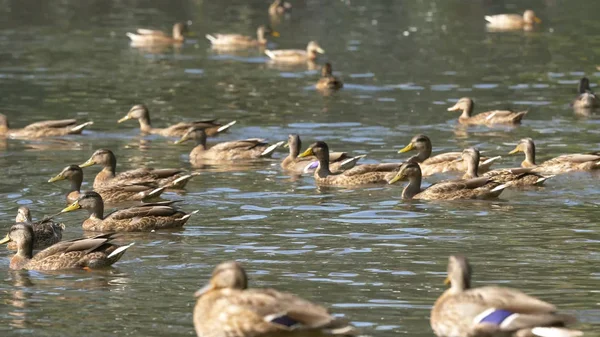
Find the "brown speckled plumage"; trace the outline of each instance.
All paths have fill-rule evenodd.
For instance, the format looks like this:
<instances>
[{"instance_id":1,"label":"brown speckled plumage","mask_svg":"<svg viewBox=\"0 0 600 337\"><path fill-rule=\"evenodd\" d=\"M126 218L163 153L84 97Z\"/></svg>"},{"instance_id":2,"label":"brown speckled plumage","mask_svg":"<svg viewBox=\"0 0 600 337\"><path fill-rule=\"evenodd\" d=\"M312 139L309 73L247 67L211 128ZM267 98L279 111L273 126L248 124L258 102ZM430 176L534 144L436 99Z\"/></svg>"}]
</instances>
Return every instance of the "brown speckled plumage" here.
<instances>
[{"instance_id":1,"label":"brown speckled plumage","mask_svg":"<svg viewBox=\"0 0 600 337\"><path fill-rule=\"evenodd\" d=\"M471 125L489 125L498 124L513 125L520 124L522 119L527 113L527 111L516 112L508 110L497 110L480 113L476 115L472 115L474 108L474 103L471 98L463 97L455 105L447 109L449 111L461 111L462 113L458 120L460 124Z\"/></svg>"},{"instance_id":2,"label":"brown speckled plumage","mask_svg":"<svg viewBox=\"0 0 600 337\"><path fill-rule=\"evenodd\" d=\"M272 62L278 62L291 64L296 63L302 63L314 61L319 53L323 55L324 50L319 46L317 42L311 41L307 46L306 50L297 50L293 49L283 50L265 50L265 54L270 58Z\"/></svg>"},{"instance_id":3,"label":"brown speckled plumage","mask_svg":"<svg viewBox=\"0 0 600 337\"><path fill-rule=\"evenodd\" d=\"M307 166L319 161L315 156L306 156L301 158L297 157L300 153L301 147L301 141L299 135L295 134L289 134L288 139L289 155L285 157L280 166L285 170L300 174L314 171L316 168L311 168ZM334 174L354 167L359 160L364 157L364 155L352 157L345 152L330 152L329 157L330 169Z\"/></svg>"},{"instance_id":4,"label":"brown speckled plumage","mask_svg":"<svg viewBox=\"0 0 600 337\"><path fill-rule=\"evenodd\" d=\"M332 91L341 89L343 86L343 82L339 79L333 75L332 67L330 63L327 63L322 67L321 76L316 85L316 89L322 91Z\"/></svg>"},{"instance_id":5,"label":"brown speckled plumage","mask_svg":"<svg viewBox=\"0 0 600 337\"><path fill-rule=\"evenodd\" d=\"M55 222L50 219L44 219L39 221L33 222L29 208L25 206L20 206L18 209L18 213L15 220L16 223L27 223L31 224L34 233L33 238L33 249L42 249L50 246L58 242L62 239L62 233L65 228L64 224ZM9 242L7 246L8 250L16 250L17 246L16 242Z\"/></svg>"},{"instance_id":6,"label":"brown speckled plumage","mask_svg":"<svg viewBox=\"0 0 600 337\"><path fill-rule=\"evenodd\" d=\"M557 174L575 171L588 171L595 170L600 168L600 153L566 154L548 160L540 164L536 164L536 157L535 144L531 138L523 138L519 143L514 150L509 153L510 154L521 152L525 153L525 159L521 164L522 167L527 168L531 168L533 172L548 174Z\"/></svg>"},{"instance_id":7,"label":"brown speckled plumage","mask_svg":"<svg viewBox=\"0 0 600 337\"><path fill-rule=\"evenodd\" d=\"M52 120L37 122L26 126L20 129L10 129L7 117L0 113L0 136L5 136L13 138L23 138L34 139L48 137L53 137L77 134L81 134L83 130L86 127L93 124L93 122L88 122L78 125L76 119L56 120Z\"/></svg>"},{"instance_id":8,"label":"brown speckled plumage","mask_svg":"<svg viewBox=\"0 0 600 337\"><path fill-rule=\"evenodd\" d=\"M160 44L182 44L185 38L185 35L188 31L188 27L187 23L175 23L172 30L172 35L170 36L163 32L162 31L146 29L137 29L135 33L125 33L130 39L132 45L137 46Z\"/></svg>"}]
</instances>

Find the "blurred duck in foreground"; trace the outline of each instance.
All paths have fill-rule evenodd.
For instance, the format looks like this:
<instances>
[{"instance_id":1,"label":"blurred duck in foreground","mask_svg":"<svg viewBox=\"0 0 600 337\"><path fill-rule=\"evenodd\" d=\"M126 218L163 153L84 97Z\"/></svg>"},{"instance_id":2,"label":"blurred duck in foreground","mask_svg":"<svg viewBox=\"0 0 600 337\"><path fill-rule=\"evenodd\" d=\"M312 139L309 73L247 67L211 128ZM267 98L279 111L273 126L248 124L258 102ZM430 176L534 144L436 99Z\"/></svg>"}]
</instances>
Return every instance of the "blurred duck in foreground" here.
<instances>
[{"instance_id":1,"label":"blurred duck in foreground","mask_svg":"<svg viewBox=\"0 0 600 337\"><path fill-rule=\"evenodd\" d=\"M592 109L600 107L600 101L591 89L590 86L589 80L586 76L580 79L578 87L578 91L579 95L577 97L572 103L573 108L578 109Z\"/></svg>"},{"instance_id":2,"label":"blurred duck in foreground","mask_svg":"<svg viewBox=\"0 0 600 337\"><path fill-rule=\"evenodd\" d=\"M207 136L205 130L202 128L191 127L175 144L180 144L193 139L197 144L190 153L190 163L194 166L201 166L207 161L232 161L253 160L265 158L270 158L276 149L284 144L283 141L270 145L263 139L256 138L218 143L209 148L206 144L206 140Z\"/></svg>"},{"instance_id":3,"label":"blurred duck in foreground","mask_svg":"<svg viewBox=\"0 0 600 337\"><path fill-rule=\"evenodd\" d=\"M292 294L271 289L248 288L247 274L240 264L236 262L226 262L218 265L214 270L208 285L199 290L194 294L197 299L193 314L194 326L198 337L217 336L254 337L281 336L299 337L338 336L357 336L357 330L344 319L332 316L326 308Z\"/></svg>"},{"instance_id":4,"label":"blurred duck in foreground","mask_svg":"<svg viewBox=\"0 0 600 337\"><path fill-rule=\"evenodd\" d=\"M488 171L481 176L492 179L497 182L505 184L509 187L540 186L553 175L546 176L533 172L531 168L510 168L506 169L499 169ZM476 148L468 148L463 151L462 156L460 160L464 161L467 167L466 173L461 177L464 179L469 179L478 178L478 169L480 153Z\"/></svg>"},{"instance_id":5,"label":"blurred duck in foreground","mask_svg":"<svg viewBox=\"0 0 600 337\"><path fill-rule=\"evenodd\" d=\"M225 125L216 122L216 119L187 122L182 122L163 128L153 128L151 124L149 112L148 108L143 104L139 104L134 106L128 111L127 115L118 120L118 123L122 123L128 120L137 119L139 123L141 132L147 134L156 134L167 137L182 137L187 132L189 128L193 126L205 128L207 135L211 137L226 131L237 122L233 121Z\"/></svg>"},{"instance_id":6,"label":"blurred duck in foreground","mask_svg":"<svg viewBox=\"0 0 600 337\"><path fill-rule=\"evenodd\" d=\"M430 324L435 334L439 337L454 337L458 336L483 337L572 337L584 335L581 331L569 329L565 326L575 322L575 318L568 315L557 313L557 308L553 305L512 288L493 286L487 286L475 288L471 288L471 278L472 270L466 258L462 256L450 256L445 283L451 286L436 301L431 311Z\"/></svg>"},{"instance_id":7,"label":"blurred duck in foreground","mask_svg":"<svg viewBox=\"0 0 600 337\"><path fill-rule=\"evenodd\" d=\"M332 91L341 89L343 87L343 83L340 79L336 78L333 74L331 63L327 63L322 67L321 76L316 85L316 89L320 91Z\"/></svg>"},{"instance_id":8,"label":"blurred duck in foreground","mask_svg":"<svg viewBox=\"0 0 600 337\"><path fill-rule=\"evenodd\" d=\"M513 154L521 152L525 153L525 159L521 164L522 167L527 168L531 168L533 172L548 174L557 174L575 171L588 171L595 170L600 168L600 153L597 152L593 153L569 154L562 155L545 161L540 164L536 164L536 155L535 144L531 138L525 138L520 140L519 144L508 154Z\"/></svg>"},{"instance_id":9,"label":"blurred duck in foreground","mask_svg":"<svg viewBox=\"0 0 600 337\"><path fill-rule=\"evenodd\" d=\"M285 2L282 0L274 0L274 2L269 6L268 11L269 15L272 16L277 16L282 15L291 11L292 6L289 2Z\"/></svg>"},{"instance_id":10,"label":"blurred duck in foreground","mask_svg":"<svg viewBox=\"0 0 600 337\"><path fill-rule=\"evenodd\" d=\"M290 134L288 137L288 143L284 146L289 147L289 155L285 157L280 166L285 170L300 174L314 171L318 166L319 162L316 156L307 156L300 158L298 156L301 150L301 142L299 134ZM359 160L365 157L365 155L361 155L353 157L349 156L346 152L331 152L329 155L330 170L335 173L347 170L353 168Z\"/></svg>"},{"instance_id":11,"label":"blurred duck in foreground","mask_svg":"<svg viewBox=\"0 0 600 337\"><path fill-rule=\"evenodd\" d=\"M373 164L359 165L342 172L333 173L330 169L330 154L328 145L325 142L319 141L310 145L310 147L297 157L299 158L312 157L316 157L319 163L314 173L314 178L317 185L322 186L352 186L378 184L387 184L394 176L399 165L395 163L385 164Z\"/></svg>"},{"instance_id":12,"label":"blurred duck in foreground","mask_svg":"<svg viewBox=\"0 0 600 337\"><path fill-rule=\"evenodd\" d=\"M84 238L58 242L33 256L33 248L35 239L32 225L27 223L17 223L11 227L9 232L4 239L0 240L0 244L11 242L15 242L17 246L17 253L11 258L10 265L10 269L17 270L23 269L34 270L90 269L101 268L110 266L120 259L126 250L131 247L134 243L124 246L119 246L111 243L114 233L108 233L89 238Z\"/></svg>"},{"instance_id":13,"label":"blurred duck in foreground","mask_svg":"<svg viewBox=\"0 0 600 337\"><path fill-rule=\"evenodd\" d=\"M532 30L535 24L541 23L541 20L535 15L534 11L530 10L526 10L523 15L513 14L501 14L497 15L485 16L485 19L487 23L487 28L492 31L526 30L527 31Z\"/></svg>"},{"instance_id":14,"label":"blurred duck in foreground","mask_svg":"<svg viewBox=\"0 0 600 337\"><path fill-rule=\"evenodd\" d=\"M256 39L250 36L238 34L207 34L206 37L211 43L213 48L234 49L239 49L263 46L267 45L268 41L265 34L270 34L275 37L279 37L279 33L263 25L258 27L256 34L257 35Z\"/></svg>"},{"instance_id":15,"label":"blurred duck in foreground","mask_svg":"<svg viewBox=\"0 0 600 337\"><path fill-rule=\"evenodd\" d=\"M461 157L462 152L448 152L436 155L432 157L432 144L429 137L422 134L418 134L413 137L408 145L397 152L403 153L415 150L419 153L407 159L407 162L414 162L419 163L421 170L422 176L429 176L437 173L452 172L465 172L467 168L466 163L455 160ZM478 167L478 173L483 173L489 171L494 162L502 158L498 156L490 158L486 157L481 157Z\"/></svg>"},{"instance_id":16,"label":"blurred duck in foreground","mask_svg":"<svg viewBox=\"0 0 600 337\"><path fill-rule=\"evenodd\" d=\"M515 112L508 110L498 110L483 112L473 116L472 114L474 109L474 103L472 99L465 97L459 100L455 105L447 109L449 111L461 111L462 113L459 119L459 124L472 125L489 125L500 124L513 125L520 124L522 119L527 113L528 111Z\"/></svg>"},{"instance_id":17,"label":"blurred duck in foreground","mask_svg":"<svg viewBox=\"0 0 600 337\"><path fill-rule=\"evenodd\" d=\"M319 46L317 42L311 41L307 46L306 50L285 49L279 50L265 50L265 54L274 62L289 63L304 63L313 61L317 59L317 54L322 54L326 52Z\"/></svg>"},{"instance_id":18,"label":"blurred duck in foreground","mask_svg":"<svg viewBox=\"0 0 600 337\"><path fill-rule=\"evenodd\" d=\"M441 199L445 200L468 199L486 199L497 198L507 186L486 177L471 179L447 180L432 185L424 189L421 188L422 176L419 164L410 162L401 165L400 169L389 183L392 184L398 181L409 181L403 190L402 195L402 199L412 199L435 200Z\"/></svg>"},{"instance_id":19,"label":"blurred duck in foreground","mask_svg":"<svg viewBox=\"0 0 600 337\"><path fill-rule=\"evenodd\" d=\"M172 31L172 37L162 31L146 29L137 29L135 34L129 32L125 34L130 38L132 46L140 46L158 44L182 44L185 38L184 36L188 31L188 26L191 25L191 20L186 23L178 23L174 24Z\"/></svg>"},{"instance_id":20,"label":"blurred duck in foreground","mask_svg":"<svg viewBox=\"0 0 600 337\"><path fill-rule=\"evenodd\" d=\"M4 114L0 114L0 136L15 138L26 138L33 139L38 138L62 136L80 134L88 126L93 124L92 120L78 125L76 119L54 120L43 121L30 124L20 129L10 129L8 119Z\"/></svg>"},{"instance_id":21,"label":"blurred duck in foreground","mask_svg":"<svg viewBox=\"0 0 600 337\"><path fill-rule=\"evenodd\" d=\"M26 223L31 224L33 232L33 245L32 249L42 249L50 246L58 242L62 239L62 233L65 228L64 224L55 222L50 219L43 219L33 223L29 207L24 206L20 206L15 220L16 223ZM6 247L10 250L17 250L17 243L11 240Z\"/></svg>"}]
</instances>

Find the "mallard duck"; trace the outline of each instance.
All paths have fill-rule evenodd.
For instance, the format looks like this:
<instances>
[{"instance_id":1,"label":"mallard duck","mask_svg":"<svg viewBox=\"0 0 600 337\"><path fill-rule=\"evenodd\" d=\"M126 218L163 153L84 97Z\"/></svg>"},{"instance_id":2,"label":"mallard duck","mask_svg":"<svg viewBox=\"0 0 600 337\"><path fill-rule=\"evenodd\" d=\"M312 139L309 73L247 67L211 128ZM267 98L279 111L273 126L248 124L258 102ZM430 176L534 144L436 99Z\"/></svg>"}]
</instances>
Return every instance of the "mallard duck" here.
<instances>
[{"instance_id":1,"label":"mallard duck","mask_svg":"<svg viewBox=\"0 0 600 337\"><path fill-rule=\"evenodd\" d=\"M274 289L248 289L247 273L238 262L226 262L220 264L214 269L209 284L194 293L197 300L193 314L193 319L196 332L198 337L215 336L249 337L284 336L323 336L327 335L348 336L353 336L357 333L356 329L343 319L334 317L323 307L289 293L281 292Z\"/></svg>"},{"instance_id":2,"label":"mallard duck","mask_svg":"<svg viewBox=\"0 0 600 337\"><path fill-rule=\"evenodd\" d=\"M316 85L316 89L321 91L340 90L343 86L343 82L334 76L332 71L332 67L330 63L326 63L322 68L321 74L321 78L319 80Z\"/></svg>"},{"instance_id":3,"label":"mallard duck","mask_svg":"<svg viewBox=\"0 0 600 337\"><path fill-rule=\"evenodd\" d=\"M523 15L513 14L501 14L497 15L485 16L485 20L487 21L487 28L490 30L502 31L509 30L524 30L528 31L533 29L534 24L538 24L541 23L541 19L538 18L532 10L526 10Z\"/></svg>"},{"instance_id":4,"label":"mallard duck","mask_svg":"<svg viewBox=\"0 0 600 337\"><path fill-rule=\"evenodd\" d=\"M130 184L155 182L161 187L166 187L172 189L182 189L195 174L186 174L184 170L178 169L161 169L141 168L127 171L116 174L116 158L112 151L105 149L99 149L93 153L91 157L78 167L84 168L98 164L103 166L103 169L96 175L93 186L94 189L98 189L116 184Z\"/></svg>"},{"instance_id":5,"label":"mallard duck","mask_svg":"<svg viewBox=\"0 0 600 337\"><path fill-rule=\"evenodd\" d=\"M445 283L451 286L436 301L431 311L430 322L432 328L437 336L442 337L468 336L473 337L569 337L582 336L582 332L565 328L568 324L575 323L575 318L567 315L557 313L557 308L551 304L526 294L516 289L494 286L487 286L476 288L471 288L471 276L472 270L466 258L462 256L450 256Z\"/></svg>"},{"instance_id":6,"label":"mallard duck","mask_svg":"<svg viewBox=\"0 0 600 337\"><path fill-rule=\"evenodd\" d=\"M103 201L107 203L113 203L133 200L135 201L146 200L160 196L167 187L157 187L157 183L151 183L125 184L121 185L115 184L98 188L95 191L102 196ZM69 165L62 170L59 174L48 180L49 183L68 179L71 183L71 188L66 197L67 203L70 204L74 202L79 198L83 177L83 171L78 165Z\"/></svg>"},{"instance_id":7,"label":"mallard duck","mask_svg":"<svg viewBox=\"0 0 600 337\"><path fill-rule=\"evenodd\" d=\"M289 2L285 2L282 0L274 0L274 2L269 6L268 11L269 15L274 16L282 15L291 10L292 6Z\"/></svg>"},{"instance_id":8,"label":"mallard duck","mask_svg":"<svg viewBox=\"0 0 600 337\"><path fill-rule=\"evenodd\" d=\"M33 249L42 249L52 245L58 242L62 239L62 232L65 228L64 224L60 224L55 222L50 219L45 219L33 223L29 208L25 206L20 206L15 220L16 223L30 223L34 232ZM11 242L6 246L10 250L17 250L17 246L16 242Z\"/></svg>"},{"instance_id":9,"label":"mallard duck","mask_svg":"<svg viewBox=\"0 0 600 337\"><path fill-rule=\"evenodd\" d=\"M437 173L452 172L454 171L463 172L467 169L465 163L456 161L456 159L461 157L461 152L450 152L444 153L431 157L432 149L432 144L430 138L422 134L418 134L413 137L408 145L397 152L400 153L405 153L413 150L417 150L417 154L409 158L406 162L415 162L420 164L421 170L423 176L429 176ZM494 162L502 158L498 156L496 157L481 157L478 168L478 173L483 173L489 171Z\"/></svg>"},{"instance_id":10,"label":"mallard duck","mask_svg":"<svg viewBox=\"0 0 600 337\"><path fill-rule=\"evenodd\" d=\"M514 154L522 151L525 155L525 159L521 164L522 167L527 168L532 168L532 171L537 172L541 172L547 174L557 174L575 171L588 171L598 169L600 168L600 153L568 154L562 155L548 160L538 165L536 164L535 155L535 144L531 138L525 138L520 140L519 144L508 154Z\"/></svg>"},{"instance_id":11,"label":"mallard duck","mask_svg":"<svg viewBox=\"0 0 600 337\"><path fill-rule=\"evenodd\" d=\"M30 124L20 129L10 129L7 117L3 114L0 114L0 135L13 138L28 138L32 139L36 138L53 137L78 134L81 134L86 127L94 123L90 121L81 124L77 124L77 120L73 119L43 121Z\"/></svg>"},{"instance_id":12,"label":"mallard duck","mask_svg":"<svg viewBox=\"0 0 600 337\"><path fill-rule=\"evenodd\" d=\"M284 142L280 142L270 145L263 139L256 138L243 140L231 141L219 143L209 148L206 146L206 134L203 128L192 127L188 131L181 139L175 142L175 144L180 144L190 140L196 140L196 145L190 153L190 163L194 166L202 165L205 161L226 161L249 160L265 158L269 158L277 148L284 144Z\"/></svg>"},{"instance_id":13,"label":"mallard duck","mask_svg":"<svg viewBox=\"0 0 600 337\"><path fill-rule=\"evenodd\" d=\"M77 200L67 207L60 211L63 213L69 212L81 209L88 210L89 218L82 223L83 230L96 231L135 232L146 232L155 230L175 228L181 228L196 211L187 214L172 206L173 201L164 202L148 203L127 208L120 209L104 216L104 203L101 196L97 193L92 191L84 191Z\"/></svg>"},{"instance_id":14,"label":"mallard duck","mask_svg":"<svg viewBox=\"0 0 600 337\"><path fill-rule=\"evenodd\" d=\"M301 141L298 134L290 134L288 137L288 142L286 145L289 149L289 155L282 161L281 166L284 170L291 171L300 174L310 172L316 169L318 165L318 159L313 156L307 156L302 158L298 158L301 148ZM346 152L334 152L329 155L330 170L335 173L347 170L353 168L360 159L365 157L365 155L361 155L353 157L349 156Z\"/></svg>"},{"instance_id":15,"label":"mallard duck","mask_svg":"<svg viewBox=\"0 0 600 337\"><path fill-rule=\"evenodd\" d=\"M326 186L353 186L371 184L387 184L389 180L393 178L395 173L393 171L399 166L396 164L377 164L359 165L346 171L335 173L331 172L330 167L330 157L328 145L325 142L319 141L310 145L311 146L297 157L301 158L315 156L319 162L314 174L315 181L317 185Z\"/></svg>"},{"instance_id":16,"label":"mallard duck","mask_svg":"<svg viewBox=\"0 0 600 337\"><path fill-rule=\"evenodd\" d=\"M589 79L585 77L581 78L578 86L578 90L579 94L577 98L572 103L573 108L578 109L591 109L600 107L600 100L598 99L590 88Z\"/></svg>"},{"instance_id":17,"label":"mallard duck","mask_svg":"<svg viewBox=\"0 0 600 337\"><path fill-rule=\"evenodd\" d=\"M118 123L133 119L138 119L140 126L141 133L152 134L156 134L167 137L181 137L187 132L190 127L194 126L206 128L206 132L208 136L214 136L227 130L237 122L233 121L225 125L216 122L216 119L190 122L181 122L170 126L166 128L153 128L150 121L149 110L145 105L141 104L132 107L129 111L126 116L118 120Z\"/></svg>"},{"instance_id":18,"label":"mallard duck","mask_svg":"<svg viewBox=\"0 0 600 337\"><path fill-rule=\"evenodd\" d=\"M10 269L17 270L23 269L32 270L89 269L107 267L118 261L127 249L133 245L133 243L125 246L119 246L111 243L114 233L109 233L89 238L84 238L59 242L41 251L33 257L33 251L35 234L31 224L25 223L17 223L11 227L9 232L4 239L0 240L0 244L11 242L15 242L17 246L17 253L11 258L10 265Z\"/></svg>"},{"instance_id":19,"label":"mallard duck","mask_svg":"<svg viewBox=\"0 0 600 337\"><path fill-rule=\"evenodd\" d=\"M188 32L188 23L175 23L172 30L172 36L169 36L165 33L161 31L156 30L144 29L137 29L135 34L129 32L125 34L130 38L132 45L141 45L164 44L178 44L183 43L184 39L185 39L184 35Z\"/></svg>"},{"instance_id":20,"label":"mallard duck","mask_svg":"<svg viewBox=\"0 0 600 337\"><path fill-rule=\"evenodd\" d=\"M414 199L433 200L442 199L446 200L467 199L486 199L498 197L507 186L494 181L494 180L486 177L471 179L447 180L432 185L425 189L421 189L421 183L422 177L419 164L411 162L403 163L399 170L393 178L389 180L389 185L398 181L409 180L402 193L402 199Z\"/></svg>"},{"instance_id":21,"label":"mallard duck","mask_svg":"<svg viewBox=\"0 0 600 337\"><path fill-rule=\"evenodd\" d=\"M238 48L245 48L261 46L265 46L268 42L265 34L271 34L276 37L279 36L279 33L263 25L260 25L257 30L257 38L239 34L207 34L206 37L211 43L214 48L224 47L227 48L237 47Z\"/></svg>"},{"instance_id":22,"label":"mallard duck","mask_svg":"<svg viewBox=\"0 0 600 337\"><path fill-rule=\"evenodd\" d=\"M538 186L542 185L545 181L554 176L545 176L531 171L531 168L511 168L507 169L500 169L488 171L482 176L492 179L496 182L505 184L509 187ZM478 178L478 174L479 152L476 148L466 148L462 154L462 160L466 163L467 169L462 179L469 179Z\"/></svg>"},{"instance_id":23,"label":"mallard duck","mask_svg":"<svg viewBox=\"0 0 600 337\"><path fill-rule=\"evenodd\" d=\"M313 61L317 58L317 53L322 54L326 52L319 46L317 42L311 41L307 46L306 50L296 50L292 49L284 50L265 50L265 53L272 61L288 63L303 63Z\"/></svg>"},{"instance_id":24,"label":"mallard duck","mask_svg":"<svg viewBox=\"0 0 600 337\"><path fill-rule=\"evenodd\" d=\"M520 124L522 119L527 113L528 111L515 112L508 110L497 110L479 113L479 114L472 116L474 107L474 103L471 98L463 97L453 106L447 109L449 111L463 111L459 119L459 123L467 125L482 125L505 124L513 125Z\"/></svg>"}]
</instances>

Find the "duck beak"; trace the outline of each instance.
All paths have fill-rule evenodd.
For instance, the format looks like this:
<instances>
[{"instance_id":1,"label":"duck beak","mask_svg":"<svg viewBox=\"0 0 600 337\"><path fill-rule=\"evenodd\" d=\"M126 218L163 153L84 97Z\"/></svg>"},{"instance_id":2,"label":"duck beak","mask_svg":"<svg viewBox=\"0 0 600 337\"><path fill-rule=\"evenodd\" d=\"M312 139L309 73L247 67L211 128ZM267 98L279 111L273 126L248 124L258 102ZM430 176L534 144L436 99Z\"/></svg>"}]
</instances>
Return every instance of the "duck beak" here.
<instances>
[{"instance_id":1,"label":"duck beak","mask_svg":"<svg viewBox=\"0 0 600 337\"><path fill-rule=\"evenodd\" d=\"M54 177L48 180L48 183L52 183L58 181L63 180L66 178L61 174L59 174Z\"/></svg>"},{"instance_id":2,"label":"duck beak","mask_svg":"<svg viewBox=\"0 0 600 337\"><path fill-rule=\"evenodd\" d=\"M317 47L316 52L322 54L324 54L325 53L324 49L320 48L322 47Z\"/></svg>"},{"instance_id":3,"label":"duck beak","mask_svg":"<svg viewBox=\"0 0 600 337\"><path fill-rule=\"evenodd\" d=\"M511 154L515 154L519 152L520 152L520 147L518 144L517 147L513 150L508 153Z\"/></svg>"},{"instance_id":4,"label":"duck beak","mask_svg":"<svg viewBox=\"0 0 600 337\"><path fill-rule=\"evenodd\" d=\"M186 133L186 135L182 136L182 138L174 142L175 145L181 144L185 142L189 139L189 137Z\"/></svg>"},{"instance_id":5,"label":"duck beak","mask_svg":"<svg viewBox=\"0 0 600 337\"><path fill-rule=\"evenodd\" d=\"M289 148L290 147L290 143L288 142L282 146L285 148Z\"/></svg>"},{"instance_id":6,"label":"duck beak","mask_svg":"<svg viewBox=\"0 0 600 337\"><path fill-rule=\"evenodd\" d=\"M196 298L200 297L206 293L212 290L213 290L213 286L211 284L207 284L207 285L198 290L194 293L194 297Z\"/></svg>"},{"instance_id":7,"label":"duck beak","mask_svg":"<svg viewBox=\"0 0 600 337\"><path fill-rule=\"evenodd\" d=\"M79 165L82 169L83 168L95 165L97 163L92 159L94 158L91 158L89 159L85 162L83 164Z\"/></svg>"},{"instance_id":8,"label":"duck beak","mask_svg":"<svg viewBox=\"0 0 600 337\"><path fill-rule=\"evenodd\" d=\"M11 240L8 234L1 240L0 239L0 244L5 244L11 241Z\"/></svg>"},{"instance_id":9,"label":"duck beak","mask_svg":"<svg viewBox=\"0 0 600 337\"><path fill-rule=\"evenodd\" d=\"M397 152L399 153L404 153L412 150L416 147L412 144L414 143L411 143L409 144L402 149Z\"/></svg>"},{"instance_id":10,"label":"duck beak","mask_svg":"<svg viewBox=\"0 0 600 337\"><path fill-rule=\"evenodd\" d=\"M455 111L460 110L460 109L458 105L459 104L455 104L455 105L447 109L447 111Z\"/></svg>"},{"instance_id":11,"label":"duck beak","mask_svg":"<svg viewBox=\"0 0 600 337\"><path fill-rule=\"evenodd\" d=\"M132 118L128 115L124 116L123 118L119 119L117 123L121 123L126 121Z\"/></svg>"},{"instance_id":12,"label":"duck beak","mask_svg":"<svg viewBox=\"0 0 600 337\"><path fill-rule=\"evenodd\" d=\"M534 21L538 24L540 24L542 21L540 18L536 17L534 17Z\"/></svg>"},{"instance_id":13,"label":"duck beak","mask_svg":"<svg viewBox=\"0 0 600 337\"><path fill-rule=\"evenodd\" d=\"M313 156L314 154L313 150L312 148L308 148L308 149L299 155L298 158L308 157L309 156Z\"/></svg>"},{"instance_id":14,"label":"duck beak","mask_svg":"<svg viewBox=\"0 0 600 337\"><path fill-rule=\"evenodd\" d=\"M70 205L62 210L61 211L60 213L64 213L74 211L80 209L81 207L78 201L76 201Z\"/></svg>"},{"instance_id":15,"label":"duck beak","mask_svg":"<svg viewBox=\"0 0 600 337\"><path fill-rule=\"evenodd\" d=\"M272 31L271 34L273 37L280 37L280 33L276 31Z\"/></svg>"},{"instance_id":16,"label":"duck beak","mask_svg":"<svg viewBox=\"0 0 600 337\"><path fill-rule=\"evenodd\" d=\"M388 184L393 184L398 181L402 179L403 177L404 179L404 174L401 174L400 172L398 173L389 181L388 180Z\"/></svg>"},{"instance_id":17,"label":"duck beak","mask_svg":"<svg viewBox=\"0 0 600 337\"><path fill-rule=\"evenodd\" d=\"M451 283L451 281L449 277L446 277L444 281L445 286L446 285L450 285Z\"/></svg>"}]
</instances>

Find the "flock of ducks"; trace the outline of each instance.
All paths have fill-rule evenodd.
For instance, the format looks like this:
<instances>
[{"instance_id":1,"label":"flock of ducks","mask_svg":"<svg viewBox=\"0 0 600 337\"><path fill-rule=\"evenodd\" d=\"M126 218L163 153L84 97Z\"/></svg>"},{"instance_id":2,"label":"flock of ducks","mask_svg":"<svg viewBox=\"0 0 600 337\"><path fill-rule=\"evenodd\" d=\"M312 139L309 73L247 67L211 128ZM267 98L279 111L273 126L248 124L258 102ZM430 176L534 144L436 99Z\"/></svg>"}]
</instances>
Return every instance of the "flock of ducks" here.
<instances>
[{"instance_id":1,"label":"flock of ducks","mask_svg":"<svg viewBox=\"0 0 600 337\"><path fill-rule=\"evenodd\" d=\"M197 174L178 169L136 169L117 173L117 158L110 149L99 149L80 165L69 165L48 182L70 180L70 188L66 195L67 206L58 214L84 209L89 215L82 225L85 231L106 232L92 237L61 241L65 225L54 222L51 216L33 223L29 209L20 207L15 223L1 242L17 252L10 260L10 269L54 270L74 268L91 269L109 266L118 261L132 244L120 246L112 242L116 233L181 228L196 211L186 213L174 206L174 201L145 202L161 195L166 189L181 189ZM293 174L312 173L318 186L354 186L408 182L401 193L403 199L477 199L498 197L505 188L540 185L555 174L600 168L600 153L566 154L537 164L534 141L529 138L522 139L511 153L523 152L526 156L520 168L490 169L499 157L484 157L474 148L432 156L432 142L426 135L416 135L399 153L417 151L415 155L401 163L357 164L362 157L331 151L325 142L317 141L303 151L299 135L293 134L288 138L289 155L280 163L283 169ZM271 289L249 288L246 272L238 262L225 262L215 268L208 285L196 292L197 303L194 309L194 325L198 336L313 336L324 334L351 336L359 332L345 320L332 316L326 308L291 294ZM435 303L431 312L431 326L438 337L470 336L559 337L581 336L582 332L565 328L575 320L567 315L559 314L554 306L514 289L503 287L471 288L471 267L464 256L450 256L446 282L450 286ZM176 143L193 140L196 144L190 154L190 163L195 167L208 162L226 163L238 160L257 160L270 157L284 142L269 144L261 139L248 139L207 146L207 139L229 129L236 121L223 125L214 120L179 123L165 128L156 128L151 125L148 107L136 104L118 123L137 119L142 133L180 138ZM18 129L10 129L6 117L0 114L0 133L12 138L38 138L79 134L93 122L77 124L77 120L43 121ZM470 98L462 98L448 111L460 111L459 123L470 125L519 124L528 112L492 111L473 114L474 104ZM171 36L155 30L142 29L127 34L133 45L175 44L184 42L188 24L177 23ZM265 35L277 33L262 25L257 31L257 38L231 34L206 35L214 47L248 48L267 45ZM540 20L529 10L522 15L504 15L486 16L488 28L497 30L530 29ZM264 50L273 61L300 63L314 60L323 51L316 42L310 42L305 50ZM580 81L579 94L572 105L579 108L594 108L600 106L589 86L589 81L585 78ZM317 89L339 90L344 84L332 75L331 64L325 64ZM444 172L459 172L465 175L460 179L442 181L425 188L421 186L423 177ZM93 191L81 191L83 168L95 165L102 167L94 179ZM105 214L104 205L131 200L144 203ZM269 15L283 15L292 8L289 4L276 0L269 8Z\"/></svg>"}]
</instances>

